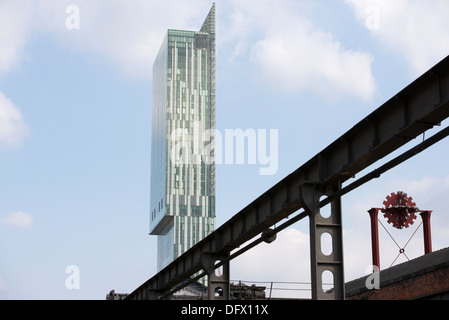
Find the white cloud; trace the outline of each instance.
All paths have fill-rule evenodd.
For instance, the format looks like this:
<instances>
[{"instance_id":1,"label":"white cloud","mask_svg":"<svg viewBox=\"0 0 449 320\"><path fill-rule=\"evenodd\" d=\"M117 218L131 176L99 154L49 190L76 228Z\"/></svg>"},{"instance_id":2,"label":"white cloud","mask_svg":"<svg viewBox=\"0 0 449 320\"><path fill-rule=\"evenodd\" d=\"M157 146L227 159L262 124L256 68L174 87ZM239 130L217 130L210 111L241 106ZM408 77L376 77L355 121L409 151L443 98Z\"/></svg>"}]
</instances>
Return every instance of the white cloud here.
<instances>
[{"instance_id":1,"label":"white cloud","mask_svg":"<svg viewBox=\"0 0 449 320\"><path fill-rule=\"evenodd\" d=\"M306 90L315 91L326 96L331 97L348 95L355 96L368 100L373 96L375 88L375 82L371 72L371 66L373 59L369 54L344 49L341 44L334 40L332 35L315 29L299 21L293 32L276 32L268 35L265 39L258 42L253 48L253 54L266 78L270 79L270 83L288 91Z\"/></svg>"},{"instance_id":2,"label":"white cloud","mask_svg":"<svg viewBox=\"0 0 449 320\"><path fill-rule=\"evenodd\" d=\"M28 133L28 129L24 122L23 118L19 109L0 91L0 147L3 143L3 145L15 146L21 143Z\"/></svg>"},{"instance_id":3,"label":"white cloud","mask_svg":"<svg viewBox=\"0 0 449 320\"><path fill-rule=\"evenodd\" d=\"M33 220L32 216L29 214L22 212L15 212L5 217L0 219L0 224L4 224L13 227L22 228L26 228L31 227Z\"/></svg>"},{"instance_id":4,"label":"white cloud","mask_svg":"<svg viewBox=\"0 0 449 320\"><path fill-rule=\"evenodd\" d=\"M310 291L304 291L304 289L310 289L310 283L309 242L309 236L295 229L291 228L277 234L277 239L270 244L262 243L242 255L231 261L231 277L234 282L241 280L250 285L256 282L265 282L258 285L268 286L266 291L268 296L270 282L274 281L273 288L288 288L294 290L274 290L272 296L275 297L310 297ZM305 282L305 284L292 284L292 282Z\"/></svg>"},{"instance_id":5,"label":"white cloud","mask_svg":"<svg viewBox=\"0 0 449 320\"><path fill-rule=\"evenodd\" d=\"M307 1L281 1L265 0L256 2L250 1L233 1L233 9L230 17L225 41L235 41L235 49L231 57L248 52L260 71L258 75L269 84L279 89L295 92L303 90L315 91L328 97L353 96L368 100L373 97L375 89L375 82L371 69L373 58L370 54L361 51L347 49L328 32L321 30L306 17Z\"/></svg>"},{"instance_id":6,"label":"white cloud","mask_svg":"<svg viewBox=\"0 0 449 320\"><path fill-rule=\"evenodd\" d=\"M449 54L449 41L447 41L449 34L449 19L446 18L449 11L449 2L445 0L430 0L426 1L398 0L393 1L387 0L345 0L353 9L360 22L370 29L374 37L378 38L381 42L389 47L405 58L410 66L411 72L415 75L420 75Z\"/></svg>"},{"instance_id":7,"label":"white cloud","mask_svg":"<svg viewBox=\"0 0 449 320\"><path fill-rule=\"evenodd\" d=\"M25 45L31 33L46 33L68 48L82 52L91 52L99 54L101 59L105 59L118 67L118 69L134 76L147 78L151 77L152 64L168 28L199 30L212 4L199 0L184 1L174 0L163 1L159 0L135 0L130 3L119 0L100 0L96 1L82 0L74 2L70 0L46 0L32 1L24 0L22 1L1 1L0 6L0 30L5 31L0 33L0 74L8 71L21 62ZM69 5L75 5L79 8L80 28L72 30L67 29L66 21L71 15L65 11Z\"/></svg>"},{"instance_id":8,"label":"white cloud","mask_svg":"<svg viewBox=\"0 0 449 320\"><path fill-rule=\"evenodd\" d=\"M0 4L0 39L0 76L4 74L20 64L21 61L29 27L29 1L2 1ZM0 91L0 147L3 145L14 146L20 144L28 132L28 130L23 120L20 110Z\"/></svg>"},{"instance_id":9,"label":"white cloud","mask_svg":"<svg viewBox=\"0 0 449 320\"><path fill-rule=\"evenodd\" d=\"M271 279L281 281L288 279L298 279L298 274L296 269L303 265L309 268L308 263L304 264L299 257L303 254L308 257L309 253L309 241L307 235L295 229L291 228L277 234L277 238L273 243L269 244L262 243L253 249L247 252L235 260L236 262L233 268L238 267L239 273L242 277L251 278L259 278L264 275L264 269L276 270L276 275L277 279ZM298 265L294 269L290 268L291 265ZM294 252L302 253L298 255L292 254Z\"/></svg>"},{"instance_id":10,"label":"white cloud","mask_svg":"<svg viewBox=\"0 0 449 320\"><path fill-rule=\"evenodd\" d=\"M371 72L372 57L367 53L346 48L331 35L314 26L304 13L310 4L306 1L283 0L233 1L217 3L219 12L226 12L226 16L218 22L218 46L229 45L234 48L230 58L243 54L252 59L257 64L261 75L270 85L287 91L314 90L320 88L318 93L330 96L347 95L368 99L373 95L375 88L374 79ZM66 8L74 3L68 0L42 0L37 2L24 1L22 5L4 6L3 15L12 18L0 19L0 26L4 25L11 33L2 33L0 56L5 56L3 69L5 71L19 62L26 38L31 30L56 35L56 39L70 48L81 51L97 53L126 73L147 78L151 77L152 64L157 53L167 28L174 28L198 30L212 4L200 0L184 1L175 0L163 1L136 0L129 4L119 0L77 1L75 5L79 7L80 29L70 30L66 29L66 20L69 16L66 12Z\"/></svg>"},{"instance_id":11,"label":"white cloud","mask_svg":"<svg viewBox=\"0 0 449 320\"><path fill-rule=\"evenodd\" d=\"M29 2L25 0L26 1L2 1L0 4L0 30L3 30L0 33L0 75L8 71L13 67L21 63L22 54L25 44L28 30L29 8Z\"/></svg>"},{"instance_id":12,"label":"white cloud","mask_svg":"<svg viewBox=\"0 0 449 320\"><path fill-rule=\"evenodd\" d=\"M77 1L41 0L38 8L39 30L45 30L57 35L59 40L67 46L76 50L97 53L126 73L136 77L151 78L152 64L168 28L199 30L212 4L198 0L184 1L169 0L165 1L157 0L153 1L137 0L130 3L119 0L101 0L95 1L83 0ZM66 29L66 20L70 15L66 13L67 6L75 4L79 8L80 28L72 30Z\"/></svg>"}]
</instances>

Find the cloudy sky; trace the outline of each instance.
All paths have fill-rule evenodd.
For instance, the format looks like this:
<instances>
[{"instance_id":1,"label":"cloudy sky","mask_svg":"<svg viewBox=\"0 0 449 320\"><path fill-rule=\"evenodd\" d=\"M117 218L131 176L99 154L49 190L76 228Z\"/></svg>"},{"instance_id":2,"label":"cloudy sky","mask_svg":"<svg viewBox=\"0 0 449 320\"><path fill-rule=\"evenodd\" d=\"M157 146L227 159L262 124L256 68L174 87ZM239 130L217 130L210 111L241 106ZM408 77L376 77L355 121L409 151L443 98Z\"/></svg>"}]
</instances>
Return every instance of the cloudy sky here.
<instances>
[{"instance_id":1,"label":"cloudy sky","mask_svg":"<svg viewBox=\"0 0 449 320\"><path fill-rule=\"evenodd\" d=\"M167 28L198 30L213 3L203 0L107 0L0 0L0 299L103 299L109 291L130 292L156 273L156 238L149 236L149 209L152 64ZM279 135L278 169L275 175L259 175L259 165L217 164L217 227L223 223L267 189L300 166L415 79L449 54L449 3L445 0L244 0L217 0L217 129L277 129ZM443 141L426 152L343 198L345 271L346 281L363 276L371 263L368 209L381 206L387 194L400 190L408 193L421 209L433 210L432 229L434 251L449 246L449 220L444 202L449 191L449 170L446 164L449 142ZM278 235L273 245L262 245L231 262L231 279L238 281L310 282L307 220ZM381 268L389 267L398 254L398 248L381 227ZM418 257L423 251L421 227L405 249L408 258ZM404 246L421 221L419 216L413 227L394 234L399 245ZM308 296L309 291L277 291L277 296ZM422 141L421 137L409 143L408 148ZM403 255L395 262L403 262L408 259ZM436 127L427 136L441 129Z\"/></svg>"}]
</instances>

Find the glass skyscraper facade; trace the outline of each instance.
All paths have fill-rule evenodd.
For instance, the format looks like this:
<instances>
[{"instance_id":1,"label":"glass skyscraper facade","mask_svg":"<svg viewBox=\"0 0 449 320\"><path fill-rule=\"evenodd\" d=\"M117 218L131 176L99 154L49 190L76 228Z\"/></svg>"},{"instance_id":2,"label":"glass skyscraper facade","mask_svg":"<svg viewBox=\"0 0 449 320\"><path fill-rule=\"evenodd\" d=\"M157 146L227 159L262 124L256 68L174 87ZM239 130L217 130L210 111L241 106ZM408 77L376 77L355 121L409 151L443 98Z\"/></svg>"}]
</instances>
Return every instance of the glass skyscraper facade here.
<instances>
[{"instance_id":1,"label":"glass skyscraper facade","mask_svg":"<svg viewBox=\"0 0 449 320\"><path fill-rule=\"evenodd\" d=\"M150 234L158 236L157 270L161 270L184 252L211 233L215 226L215 165L209 158L201 157L202 153L213 156L213 144L210 134L215 128L215 3L199 31L168 30L153 65L153 81L151 163Z\"/></svg>"}]
</instances>

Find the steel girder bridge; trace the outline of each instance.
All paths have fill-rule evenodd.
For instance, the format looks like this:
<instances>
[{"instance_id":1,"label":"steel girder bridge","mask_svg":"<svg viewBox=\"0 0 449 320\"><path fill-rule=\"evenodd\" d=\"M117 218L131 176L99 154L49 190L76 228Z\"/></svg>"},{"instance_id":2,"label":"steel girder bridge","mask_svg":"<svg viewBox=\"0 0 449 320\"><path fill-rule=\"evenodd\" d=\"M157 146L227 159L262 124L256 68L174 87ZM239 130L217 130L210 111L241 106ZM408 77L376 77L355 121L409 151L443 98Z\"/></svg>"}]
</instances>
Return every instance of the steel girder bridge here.
<instances>
[{"instance_id":1,"label":"steel girder bridge","mask_svg":"<svg viewBox=\"0 0 449 320\"><path fill-rule=\"evenodd\" d=\"M270 243L275 240L276 234L300 220L308 216L310 227L310 248L312 299L345 299L341 197L365 183L380 176L387 171L426 149L449 135L449 127L443 129L418 145L355 181L344 187L342 185L357 174L440 123L449 116L449 56L448 56L388 101L366 117L322 151L260 196L221 226L127 296L127 299L142 300L167 299L176 292L206 275L208 280L208 299L229 299L230 287L230 261L262 242ZM324 232L332 236L332 254L324 255L321 248L321 236ZM333 290L322 291L322 273L329 270L333 275ZM325 219L320 213L320 208L330 204L331 208L331 215ZM215 270L220 267L224 270L220 276L215 274ZM254 240L242 248L239 247L252 239ZM290 218L278 226L273 227L286 218ZM218 298L216 292L221 292Z\"/></svg>"}]
</instances>

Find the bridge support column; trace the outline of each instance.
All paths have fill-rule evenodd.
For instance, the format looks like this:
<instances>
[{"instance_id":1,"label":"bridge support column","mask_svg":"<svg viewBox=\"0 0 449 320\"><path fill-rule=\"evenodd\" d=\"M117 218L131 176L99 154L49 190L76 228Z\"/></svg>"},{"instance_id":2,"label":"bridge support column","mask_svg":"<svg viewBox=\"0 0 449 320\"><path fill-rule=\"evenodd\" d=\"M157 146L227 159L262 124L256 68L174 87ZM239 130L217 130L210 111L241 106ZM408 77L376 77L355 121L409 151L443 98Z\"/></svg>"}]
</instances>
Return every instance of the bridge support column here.
<instances>
[{"instance_id":1,"label":"bridge support column","mask_svg":"<svg viewBox=\"0 0 449 320\"><path fill-rule=\"evenodd\" d=\"M221 268L215 268L216 263L223 260L227 259L229 255L225 256L219 256L211 254L203 253L201 257L202 261L203 269L207 272L208 286L208 300L230 300L230 267L229 261L224 262Z\"/></svg>"},{"instance_id":2,"label":"bridge support column","mask_svg":"<svg viewBox=\"0 0 449 320\"><path fill-rule=\"evenodd\" d=\"M341 212L341 199L339 196L330 203L331 209L331 213L329 217L324 217L320 212L319 203L322 196L331 196L341 188L340 182L334 186L327 186L317 183L306 183L300 186L300 197L303 207L309 215L310 227L310 243L311 267L312 299L317 300L345 300L343 257L342 225ZM326 254L323 251L323 235L332 238L331 244L333 248L325 248ZM329 281L333 286L325 286Z\"/></svg>"}]
</instances>

